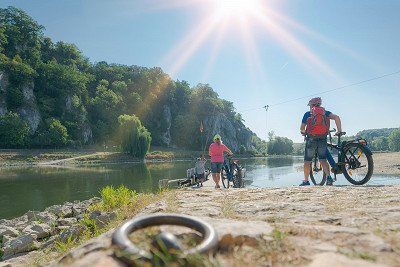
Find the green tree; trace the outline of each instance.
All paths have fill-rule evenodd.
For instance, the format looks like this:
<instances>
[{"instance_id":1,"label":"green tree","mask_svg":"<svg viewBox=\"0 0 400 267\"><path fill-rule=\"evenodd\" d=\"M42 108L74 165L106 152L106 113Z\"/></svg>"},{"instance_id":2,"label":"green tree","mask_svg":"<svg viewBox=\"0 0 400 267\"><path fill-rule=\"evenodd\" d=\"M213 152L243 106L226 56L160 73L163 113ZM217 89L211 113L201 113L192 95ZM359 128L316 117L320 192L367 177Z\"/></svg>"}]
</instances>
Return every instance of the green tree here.
<instances>
[{"instance_id":1,"label":"green tree","mask_svg":"<svg viewBox=\"0 0 400 267\"><path fill-rule=\"evenodd\" d=\"M285 137L278 137L280 136L276 137L271 141L268 142L268 146L267 151L268 149L268 154L273 155L284 155L291 154L293 151L293 141Z\"/></svg>"},{"instance_id":2,"label":"green tree","mask_svg":"<svg viewBox=\"0 0 400 267\"><path fill-rule=\"evenodd\" d=\"M58 120L53 118L49 118L41 126L36 135L34 139L34 146L45 147L63 147L67 145L69 140L68 131L66 127Z\"/></svg>"},{"instance_id":3,"label":"green tree","mask_svg":"<svg viewBox=\"0 0 400 267\"><path fill-rule=\"evenodd\" d=\"M28 144L29 136L30 129L27 123L20 118L18 114L12 112L8 112L8 113L0 117L0 148L20 148L24 147Z\"/></svg>"},{"instance_id":4,"label":"green tree","mask_svg":"<svg viewBox=\"0 0 400 267\"><path fill-rule=\"evenodd\" d=\"M130 116L125 114L118 117L119 129L119 135L118 135L121 146L123 152L130 154L135 157L143 159L150 147L151 140L151 136L147 129L143 126L139 119L134 115Z\"/></svg>"},{"instance_id":5,"label":"green tree","mask_svg":"<svg viewBox=\"0 0 400 267\"><path fill-rule=\"evenodd\" d=\"M68 141L68 133L66 127L62 125L60 121L56 119L50 119L47 134L47 138L50 146L61 147L66 145Z\"/></svg>"},{"instance_id":6,"label":"green tree","mask_svg":"<svg viewBox=\"0 0 400 267\"><path fill-rule=\"evenodd\" d=\"M372 149L376 151L385 151L389 150L389 142L388 137L384 136L380 136L372 140L371 145Z\"/></svg>"},{"instance_id":7,"label":"green tree","mask_svg":"<svg viewBox=\"0 0 400 267\"><path fill-rule=\"evenodd\" d=\"M392 132L389 136L388 139L389 147L391 151L400 151L400 128L393 131Z\"/></svg>"}]
</instances>

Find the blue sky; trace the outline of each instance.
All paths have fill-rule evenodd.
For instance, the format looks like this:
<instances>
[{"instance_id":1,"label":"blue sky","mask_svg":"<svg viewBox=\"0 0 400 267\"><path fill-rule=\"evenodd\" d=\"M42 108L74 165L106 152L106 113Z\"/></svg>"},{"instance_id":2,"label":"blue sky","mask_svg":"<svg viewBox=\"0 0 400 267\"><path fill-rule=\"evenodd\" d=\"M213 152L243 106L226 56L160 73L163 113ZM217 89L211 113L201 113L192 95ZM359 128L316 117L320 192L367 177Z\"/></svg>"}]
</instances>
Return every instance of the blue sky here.
<instances>
[{"instance_id":1,"label":"blue sky","mask_svg":"<svg viewBox=\"0 0 400 267\"><path fill-rule=\"evenodd\" d=\"M277 20L260 9L262 20L258 19L250 12L241 14L237 9L225 21L225 28L220 21L209 28L209 32L198 46L192 46L207 28L202 26L201 22L212 17L217 7L208 0L185 0L186 7L175 6L177 0L142 0L132 1L74 0L64 1L44 0L36 1L0 0L0 7L12 5L23 9L46 28L45 33L55 41L60 40L73 43L93 62L102 61L151 67L160 66L175 79L186 80L192 85L199 83L208 83L224 98L233 102L238 112L316 93L400 70L400 18L400 1L395 0L375 1L261 1L268 9L288 20ZM364 129L387 127L399 127L400 75L394 75L380 80L322 95L324 104L327 109L341 116L344 130L352 134ZM296 141L301 141L298 128L302 115L307 109L307 100L303 99L271 108L268 115L268 131L273 130L277 135L286 136ZM266 137L265 112L261 109L243 112L244 123L262 138ZM239 20L240 15L249 23L246 29ZM276 36L273 29L280 29L283 34ZM215 48L219 40L219 50Z\"/></svg>"}]
</instances>

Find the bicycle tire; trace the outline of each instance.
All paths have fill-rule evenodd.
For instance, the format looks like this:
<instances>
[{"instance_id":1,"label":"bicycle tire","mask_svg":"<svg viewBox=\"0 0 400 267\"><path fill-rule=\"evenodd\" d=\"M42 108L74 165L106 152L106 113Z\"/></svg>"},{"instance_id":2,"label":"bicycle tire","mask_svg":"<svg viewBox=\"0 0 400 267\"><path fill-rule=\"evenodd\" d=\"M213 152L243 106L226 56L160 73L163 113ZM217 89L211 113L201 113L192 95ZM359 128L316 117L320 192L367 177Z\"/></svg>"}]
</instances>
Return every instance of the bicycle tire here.
<instances>
[{"instance_id":1,"label":"bicycle tire","mask_svg":"<svg viewBox=\"0 0 400 267\"><path fill-rule=\"evenodd\" d=\"M314 156L314 157L311 163L310 174L310 178L313 184L316 185L323 186L326 182L326 176L324 172L323 171L322 166L318 166L320 165L319 160L317 156ZM315 174L319 173L319 175L322 171L322 178L317 178L317 175L314 175L315 172Z\"/></svg>"},{"instance_id":2,"label":"bicycle tire","mask_svg":"<svg viewBox=\"0 0 400 267\"><path fill-rule=\"evenodd\" d=\"M343 162L344 164L342 168L343 169L343 173L345 177L351 184L358 185L363 185L367 183L370 179L372 177L374 166L373 159L371 154L364 145L356 143L350 143L345 146L343 150ZM367 171L365 177L361 180L357 181L352 178L348 171L350 171L346 168L346 164L350 165L350 164L345 156L347 155L347 152L349 152L351 148L359 149L365 154L367 161L368 166L367 167Z\"/></svg>"},{"instance_id":3,"label":"bicycle tire","mask_svg":"<svg viewBox=\"0 0 400 267\"><path fill-rule=\"evenodd\" d=\"M236 188L243 188L244 186L243 176L241 168L237 165L235 164L233 165L236 170L236 172L233 178L233 187Z\"/></svg>"},{"instance_id":4,"label":"bicycle tire","mask_svg":"<svg viewBox=\"0 0 400 267\"><path fill-rule=\"evenodd\" d=\"M221 172L221 177L222 183L224 188L229 188L230 186L230 185L227 174L226 173L226 172L224 168Z\"/></svg>"}]
</instances>

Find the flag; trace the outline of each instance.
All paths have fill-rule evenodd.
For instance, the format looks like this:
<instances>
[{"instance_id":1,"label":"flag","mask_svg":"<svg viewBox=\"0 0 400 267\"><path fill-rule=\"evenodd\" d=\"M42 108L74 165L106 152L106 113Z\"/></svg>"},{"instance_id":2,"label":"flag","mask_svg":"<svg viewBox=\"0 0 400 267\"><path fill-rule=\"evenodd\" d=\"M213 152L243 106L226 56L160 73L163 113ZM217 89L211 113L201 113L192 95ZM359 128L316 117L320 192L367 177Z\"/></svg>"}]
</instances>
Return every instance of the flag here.
<instances>
[{"instance_id":1,"label":"flag","mask_svg":"<svg viewBox=\"0 0 400 267\"><path fill-rule=\"evenodd\" d=\"M202 120L200 124L200 129L199 129L202 134L204 131L204 127L203 122Z\"/></svg>"}]
</instances>

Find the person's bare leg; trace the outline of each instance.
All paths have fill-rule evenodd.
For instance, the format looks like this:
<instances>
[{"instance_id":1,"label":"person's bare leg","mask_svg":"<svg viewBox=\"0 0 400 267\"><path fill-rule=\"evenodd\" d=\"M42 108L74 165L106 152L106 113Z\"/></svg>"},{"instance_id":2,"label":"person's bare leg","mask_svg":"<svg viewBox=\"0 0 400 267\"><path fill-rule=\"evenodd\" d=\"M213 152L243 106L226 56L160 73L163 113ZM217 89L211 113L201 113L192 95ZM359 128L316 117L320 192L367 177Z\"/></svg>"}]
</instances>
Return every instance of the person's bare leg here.
<instances>
[{"instance_id":1,"label":"person's bare leg","mask_svg":"<svg viewBox=\"0 0 400 267\"><path fill-rule=\"evenodd\" d=\"M217 187L221 187L219 185L220 177L220 173L215 173L217 174L213 173L212 176L215 183L216 188Z\"/></svg>"},{"instance_id":2,"label":"person's bare leg","mask_svg":"<svg viewBox=\"0 0 400 267\"><path fill-rule=\"evenodd\" d=\"M320 162L322 166L324 173L326 176L327 177L331 176L330 175L330 170L327 160L320 160Z\"/></svg>"},{"instance_id":3,"label":"person's bare leg","mask_svg":"<svg viewBox=\"0 0 400 267\"><path fill-rule=\"evenodd\" d=\"M309 161L305 161L304 164L304 181L308 181L311 169L311 162Z\"/></svg>"}]
</instances>

